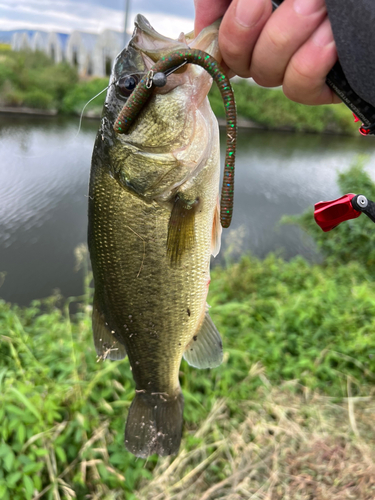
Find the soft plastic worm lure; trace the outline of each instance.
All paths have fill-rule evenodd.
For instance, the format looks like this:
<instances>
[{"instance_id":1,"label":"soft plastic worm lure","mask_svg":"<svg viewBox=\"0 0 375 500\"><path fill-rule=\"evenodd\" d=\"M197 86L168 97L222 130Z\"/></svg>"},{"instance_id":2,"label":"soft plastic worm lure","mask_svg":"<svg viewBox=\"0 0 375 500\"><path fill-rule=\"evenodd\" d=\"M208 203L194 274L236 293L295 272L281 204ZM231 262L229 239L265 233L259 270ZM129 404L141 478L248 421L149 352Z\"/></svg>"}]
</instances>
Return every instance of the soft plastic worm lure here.
<instances>
[{"instance_id":1,"label":"soft plastic worm lure","mask_svg":"<svg viewBox=\"0 0 375 500\"><path fill-rule=\"evenodd\" d=\"M207 53L196 49L177 50L160 59L140 81L128 99L118 116L113 129L119 133L127 133L129 129L153 92L153 86L163 86L166 82L166 76L185 63L195 64L201 66L210 74L217 84L221 93L224 102L227 124L227 135L225 164L221 198L221 210L220 214L221 224L224 228L228 228L231 222L233 210L234 182L234 173L235 153L237 137L236 114L236 109L234 96L229 79L227 78L218 62Z\"/></svg>"}]
</instances>

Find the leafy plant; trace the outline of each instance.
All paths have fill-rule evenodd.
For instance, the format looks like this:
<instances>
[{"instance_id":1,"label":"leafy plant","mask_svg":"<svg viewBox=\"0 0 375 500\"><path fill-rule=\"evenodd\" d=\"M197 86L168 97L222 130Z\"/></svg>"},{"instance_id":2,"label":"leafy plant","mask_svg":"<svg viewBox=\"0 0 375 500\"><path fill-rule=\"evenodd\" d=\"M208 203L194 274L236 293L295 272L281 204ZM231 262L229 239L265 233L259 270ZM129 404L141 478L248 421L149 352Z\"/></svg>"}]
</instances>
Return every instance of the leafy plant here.
<instances>
[{"instance_id":1,"label":"leafy plant","mask_svg":"<svg viewBox=\"0 0 375 500\"><path fill-rule=\"evenodd\" d=\"M40 498L84 498L87 494L99 499L114 498L136 499L134 492L144 479L150 481L157 463L162 464L164 459L138 460L125 450L123 441L124 425L128 408L134 396L134 386L127 358L119 362L97 362L91 336L91 309L92 291L88 287L90 277L86 274L86 294L65 302L57 295L45 301L34 301L27 309L0 302L0 494L4 500ZM219 400L225 397L228 410L228 424L232 429L243 421L242 402L257 400L259 388L264 385L264 377L276 384L286 379L297 379L306 386L337 398L347 394L347 378L351 380L353 395L371 394L374 381L375 359L374 319L375 303L372 284L367 280L367 269L359 263L352 262L344 266L333 263L324 266L310 265L300 257L287 262L272 255L263 261L247 256L225 269L213 269L209 299L211 315L223 336L225 356L221 367L203 372L182 363L180 377L185 400L185 428L181 456L197 449L213 452L221 432L231 432L213 425L207 442L207 431L199 430ZM222 481L221 467L210 469L210 484ZM262 377L250 375L253 366L262 366ZM85 262L81 247L81 262Z\"/></svg>"},{"instance_id":2,"label":"leafy plant","mask_svg":"<svg viewBox=\"0 0 375 500\"><path fill-rule=\"evenodd\" d=\"M61 112L68 114L76 113L77 114L81 112L85 104L96 95L108 86L108 78L96 78L86 82L81 82L70 88L64 97L60 109ZM104 91L103 93L94 100L89 109L94 109L97 113L101 113L106 94Z\"/></svg>"},{"instance_id":3,"label":"leafy plant","mask_svg":"<svg viewBox=\"0 0 375 500\"><path fill-rule=\"evenodd\" d=\"M0 50L0 80L1 100L3 105L10 106L29 106L35 108L50 109L59 107L61 102L65 95L78 81L77 71L66 63L55 64L48 56L41 52L35 52L25 51L15 52L7 50Z\"/></svg>"},{"instance_id":4,"label":"leafy plant","mask_svg":"<svg viewBox=\"0 0 375 500\"><path fill-rule=\"evenodd\" d=\"M148 473L143 468L143 461L138 462L124 450L123 439L124 415L135 392L131 383L132 377L127 363L109 364L97 363L91 340L90 312L87 303L88 297L82 297L80 310L71 324L68 307L74 300L68 301L63 310L58 309L59 297L54 297L46 302L34 302L28 309L20 309L0 302L0 352L2 363L0 374L0 490L2 499L32 499L35 492L44 493L46 498L81 498L95 488L101 494L100 498L106 498L112 490L124 491L125 497L131 499L134 482Z\"/></svg>"},{"instance_id":5,"label":"leafy plant","mask_svg":"<svg viewBox=\"0 0 375 500\"><path fill-rule=\"evenodd\" d=\"M51 109L53 102L53 98L50 94L46 93L42 90L35 89L24 93L24 96L22 100L23 104L27 106L32 108L45 109Z\"/></svg>"}]
</instances>

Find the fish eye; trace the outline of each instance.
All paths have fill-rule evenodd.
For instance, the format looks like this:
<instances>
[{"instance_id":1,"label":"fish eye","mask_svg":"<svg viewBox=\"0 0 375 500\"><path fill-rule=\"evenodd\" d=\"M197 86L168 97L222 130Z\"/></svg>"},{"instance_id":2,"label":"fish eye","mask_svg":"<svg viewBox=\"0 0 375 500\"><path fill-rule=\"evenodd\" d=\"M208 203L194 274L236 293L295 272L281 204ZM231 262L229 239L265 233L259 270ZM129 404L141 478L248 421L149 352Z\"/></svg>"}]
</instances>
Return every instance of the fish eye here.
<instances>
[{"instance_id":1,"label":"fish eye","mask_svg":"<svg viewBox=\"0 0 375 500\"><path fill-rule=\"evenodd\" d=\"M120 92L123 96L128 97L133 91L137 85L139 81L139 77L136 75L127 75L119 79L117 86Z\"/></svg>"}]
</instances>

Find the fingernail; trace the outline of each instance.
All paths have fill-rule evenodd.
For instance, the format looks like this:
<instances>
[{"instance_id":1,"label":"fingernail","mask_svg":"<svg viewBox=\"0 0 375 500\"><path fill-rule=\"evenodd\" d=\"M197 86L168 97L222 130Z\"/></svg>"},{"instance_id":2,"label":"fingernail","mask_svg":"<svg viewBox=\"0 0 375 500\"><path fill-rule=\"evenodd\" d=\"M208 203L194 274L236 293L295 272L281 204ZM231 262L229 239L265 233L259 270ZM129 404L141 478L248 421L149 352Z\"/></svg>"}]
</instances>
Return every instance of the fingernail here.
<instances>
[{"instance_id":1,"label":"fingernail","mask_svg":"<svg viewBox=\"0 0 375 500\"><path fill-rule=\"evenodd\" d=\"M314 34L312 38L313 42L316 46L322 47L326 46L335 41L334 40L331 25L328 19L329 18L326 18Z\"/></svg>"},{"instance_id":2,"label":"fingernail","mask_svg":"<svg viewBox=\"0 0 375 500\"><path fill-rule=\"evenodd\" d=\"M257 24L261 18L265 9L265 4L264 0L253 0L250 2L247 0L238 0L235 11L235 18L238 24L246 28L251 27Z\"/></svg>"},{"instance_id":3,"label":"fingernail","mask_svg":"<svg viewBox=\"0 0 375 500\"><path fill-rule=\"evenodd\" d=\"M296 13L301 15L308 16L315 13L319 12L325 5L325 4L324 0L294 0L294 2L293 7Z\"/></svg>"}]
</instances>

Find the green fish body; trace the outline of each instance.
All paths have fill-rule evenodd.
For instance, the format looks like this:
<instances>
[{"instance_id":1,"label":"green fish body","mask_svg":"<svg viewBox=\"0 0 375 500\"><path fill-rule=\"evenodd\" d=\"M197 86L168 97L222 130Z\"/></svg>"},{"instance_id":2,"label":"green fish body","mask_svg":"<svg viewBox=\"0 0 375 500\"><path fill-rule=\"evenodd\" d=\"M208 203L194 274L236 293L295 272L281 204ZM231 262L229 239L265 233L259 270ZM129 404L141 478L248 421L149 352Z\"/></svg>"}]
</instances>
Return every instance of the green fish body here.
<instances>
[{"instance_id":1,"label":"green fish body","mask_svg":"<svg viewBox=\"0 0 375 500\"><path fill-rule=\"evenodd\" d=\"M101 127L97 136L93 154L90 181L88 242L94 278L93 330L95 346L99 356L115 360L128 356L136 387L136 395L130 408L125 433L125 446L137 456L146 457L154 453L165 455L178 453L182 431L183 400L178 377L182 356L192 365L201 368L217 366L222 361L222 348L220 336L208 314L206 300L210 278L210 256L219 251L221 232L219 217L219 183L220 171L218 125L206 98L212 80L203 69L189 65L168 77L168 84L155 92L126 136L115 134L113 124L126 99L124 84L130 76L136 81L161 56L178 47L196 46L217 56L217 25L207 28L195 41L182 35L178 40L171 40L156 33L142 16L137 16L135 32L127 48L121 52L115 62L104 107Z\"/></svg>"}]
</instances>

